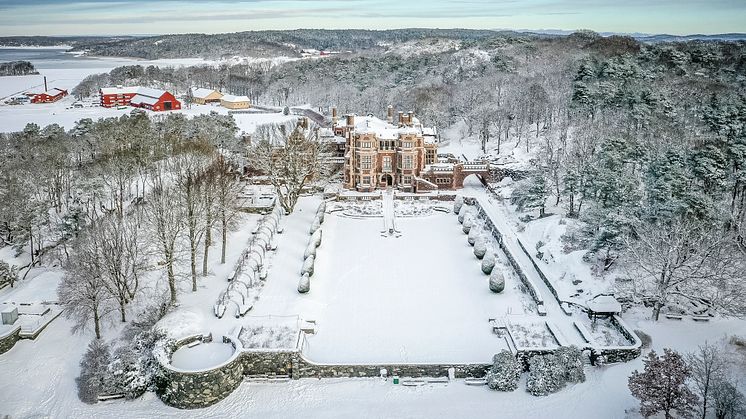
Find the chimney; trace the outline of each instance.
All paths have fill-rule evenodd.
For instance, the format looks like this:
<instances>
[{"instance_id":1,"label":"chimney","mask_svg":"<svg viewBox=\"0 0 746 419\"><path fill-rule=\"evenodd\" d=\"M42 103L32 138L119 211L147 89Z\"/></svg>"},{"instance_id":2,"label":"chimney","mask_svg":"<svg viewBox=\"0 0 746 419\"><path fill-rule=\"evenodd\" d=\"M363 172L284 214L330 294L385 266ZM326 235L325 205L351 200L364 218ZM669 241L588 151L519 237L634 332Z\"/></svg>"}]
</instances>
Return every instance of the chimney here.
<instances>
[{"instance_id":1,"label":"chimney","mask_svg":"<svg viewBox=\"0 0 746 419\"><path fill-rule=\"evenodd\" d=\"M336 107L332 107L332 123L335 124L337 123L338 119L337 109Z\"/></svg>"},{"instance_id":2,"label":"chimney","mask_svg":"<svg viewBox=\"0 0 746 419\"><path fill-rule=\"evenodd\" d=\"M346 117L346 123L347 127L354 127L355 123L355 115L353 114L347 114Z\"/></svg>"},{"instance_id":3,"label":"chimney","mask_svg":"<svg viewBox=\"0 0 746 419\"><path fill-rule=\"evenodd\" d=\"M393 121L394 110L393 106L389 105L387 109L387 122L392 125Z\"/></svg>"},{"instance_id":4,"label":"chimney","mask_svg":"<svg viewBox=\"0 0 746 419\"><path fill-rule=\"evenodd\" d=\"M48 77L44 76L44 90L45 92L48 91L47 78Z\"/></svg>"},{"instance_id":5,"label":"chimney","mask_svg":"<svg viewBox=\"0 0 746 419\"><path fill-rule=\"evenodd\" d=\"M413 125L413 121L414 113L413 111L409 111L408 114L407 119L408 125L412 126Z\"/></svg>"},{"instance_id":6,"label":"chimney","mask_svg":"<svg viewBox=\"0 0 746 419\"><path fill-rule=\"evenodd\" d=\"M400 111L398 113L398 118L399 126L403 126L405 122L404 117L404 112Z\"/></svg>"}]
</instances>

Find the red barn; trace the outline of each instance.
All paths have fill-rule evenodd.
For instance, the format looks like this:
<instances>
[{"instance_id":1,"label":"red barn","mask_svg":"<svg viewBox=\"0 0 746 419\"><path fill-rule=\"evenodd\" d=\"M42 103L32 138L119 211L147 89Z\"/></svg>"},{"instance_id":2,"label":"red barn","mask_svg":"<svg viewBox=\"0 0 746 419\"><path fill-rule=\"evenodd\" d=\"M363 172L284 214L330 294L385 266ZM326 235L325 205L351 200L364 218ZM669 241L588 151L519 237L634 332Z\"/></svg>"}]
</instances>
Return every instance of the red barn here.
<instances>
[{"instance_id":1,"label":"red barn","mask_svg":"<svg viewBox=\"0 0 746 419\"><path fill-rule=\"evenodd\" d=\"M52 89L44 91L34 92L28 92L25 94L31 98L31 103L50 103L55 102L59 100L68 95L67 90L60 89L56 88L52 88Z\"/></svg>"},{"instance_id":2,"label":"red barn","mask_svg":"<svg viewBox=\"0 0 746 419\"><path fill-rule=\"evenodd\" d=\"M170 92L162 90L145 87L119 87L113 88L102 88L100 92L101 102L102 107L129 106L138 107L154 111L159 111L176 110L181 109L181 104Z\"/></svg>"}]
</instances>

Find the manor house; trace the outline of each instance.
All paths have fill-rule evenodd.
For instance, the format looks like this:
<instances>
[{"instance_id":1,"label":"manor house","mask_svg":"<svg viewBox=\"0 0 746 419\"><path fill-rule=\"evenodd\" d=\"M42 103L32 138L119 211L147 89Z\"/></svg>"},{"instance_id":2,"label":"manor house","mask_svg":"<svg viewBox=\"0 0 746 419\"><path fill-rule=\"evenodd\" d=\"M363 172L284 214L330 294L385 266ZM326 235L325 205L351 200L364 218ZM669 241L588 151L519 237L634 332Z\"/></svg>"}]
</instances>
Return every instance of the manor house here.
<instances>
[{"instance_id":1,"label":"manor house","mask_svg":"<svg viewBox=\"0 0 746 419\"><path fill-rule=\"evenodd\" d=\"M412 112L398 112L397 121L394 123L394 109L389 105L386 122L372 115L362 117L352 114L345 115L343 119L338 118L336 108L332 108L332 119L334 134L345 139L344 160L344 182L345 188L362 192L370 192L378 188L394 187L405 192L416 192L443 189L454 189L462 187L464 178L470 174L478 174L483 179L487 176L490 166L486 163L463 163L452 156L439 156L437 152L439 139L436 128L423 126Z\"/></svg>"}]
</instances>

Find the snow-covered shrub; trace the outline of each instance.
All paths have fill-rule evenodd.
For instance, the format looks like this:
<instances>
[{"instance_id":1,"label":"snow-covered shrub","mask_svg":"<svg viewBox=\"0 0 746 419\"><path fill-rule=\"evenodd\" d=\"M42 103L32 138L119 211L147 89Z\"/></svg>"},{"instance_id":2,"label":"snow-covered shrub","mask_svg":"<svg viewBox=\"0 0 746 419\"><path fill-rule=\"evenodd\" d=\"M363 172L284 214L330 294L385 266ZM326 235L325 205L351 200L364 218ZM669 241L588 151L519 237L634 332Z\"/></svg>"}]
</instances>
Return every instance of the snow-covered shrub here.
<instances>
[{"instance_id":1,"label":"snow-covered shrub","mask_svg":"<svg viewBox=\"0 0 746 419\"><path fill-rule=\"evenodd\" d=\"M313 234L312 239L313 242L316 247L320 246L322 241L322 231L323 230L319 229Z\"/></svg>"},{"instance_id":2,"label":"snow-covered shrub","mask_svg":"<svg viewBox=\"0 0 746 419\"><path fill-rule=\"evenodd\" d=\"M575 383L584 382L585 380L584 366L582 358L582 352L575 346L562 346L555 351L555 356L560 365L565 369L565 381L569 383Z\"/></svg>"},{"instance_id":3,"label":"snow-covered shrub","mask_svg":"<svg viewBox=\"0 0 746 419\"><path fill-rule=\"evenodd\" d=\"M465 205L461 207L458 213L458 221L463 224L465 217L467 213L467 208Z\"/></svg>"},{"instance_id":4,"label":"snow-covered shrub","mask_svg":"<svg viewBox=\"0 0 746 419\"><path fill-rule=\"evenodd\" d=\"M159 383L160 375L160 369L154 354L154 350L157 345L168 345L173 344L159 328L153 328L135 336L131 342L118 348L114 353L113 360L109 367L112 382L111 393L123 393L127 399L133 399L142 395L145 391L154 390Z\"/></svg>"},{"instance_id":5,"label":"snow-covered shrub","mask_svg":"<svg viewBox=\"0 0 746 419\"><path fill-rule=\"evenodd\" d=\"M313 256L309 256L304 262L302 269L301 274L306 274L310 277L311 276L313 276L314 269L315 257Z\"/></svg>"},{"instance_id":6,"label":"snow-covered shrub","mask_svg":"<svg viewBox=\"0 0 746 419\"><path fill-rule=\"evenodd\" d=\"M503 274L500 269L493 269L490 275L489 280L489 287L491 291L495 293L499 293L503 291L505 287L505 279Z\"/></svg>"},{"instance_id":7,"label":"snow-covered shrub","mask_svg":"<svg viewBox=\"0 0 746 419\"><path fill-rule=\"evenodd\" d=\"M482 260L481 268L484 274L490 275L496 263L496 258L494 253L490 252L485 254Z\"/></svg>"},{"instance_id":8,"label":"snow-covered shrub","mask_svg":"<svg viewBox=\"0 0 746 419\"><path fill-rule=\"evenodd\" d=\"M474 247L474 254L477 258L481 260L485 255L487 251L487 245L486 240L482 235L475 240Z\"/></svg>"},{"instance_id":9,"label":"snow-covered shrub","mask_svg":"<svg viewBox=\"0 0 746 419\"><path fill-rule=\"evenodd\" d=\"M308 274L304 273L301 277L298 286L298 292L301 293L306 293L310 291L310 279Z\"/></svg>"},{"instance_id":10,"label":"snow-covered shrub","mask_svg":"<svg viewBox=\"0 0 746 419\"><path fill-rule=\"evenodd\" d=\"M304 260L312 256L316 256L316 246L312 239L308 244L304 252Z\"/></svg>"},{"instance_id":11,"label":"snow-covered shrub","mask_svg":"<svg viewBox=\"0 0 746 419\"><path fill-rule=\"evenodd\" d=\"M317 210L317 213L324 213L326 209L326 201L322 201L322 202L319 206Z\"/></svg>"},{"instance_id":12,"label":"snow-covered shrub","mask_svg":"<svg viewBox=\"0 0 746 419\"><path fill-rule=\"evenodd\" d=\"M529 363L529 373L526 385L527 391L535 396L542 396L557 392L565 386L565 370L554 355L549 354L547 355L536 355L530 358Z\"/></svg>"},{"instance_id":13,"label":"snow-covered shrub","mask_svg":"<svg viewBox=\"0 0 746 419\"><path fill-rule=\"evenodd\" d=\"M321 223L318 218L315 218L310 228L309 233L313 235L320 227L321 225Z\"/></svg>"},{"instance_id":14,"label":"snow-covered shrub","mask_svg":"<svg viewBox=\"0 0 746 419\"><path fill-rule=\"evenodd\" d=\"M12 287L13 287L18 277L17 266L8 264L4 261L0 260L0 287L7 283Z\"/></svg>"},{"instance_id":15,"label":"snow-covered shrub","mask_svg":"<svg viewBox=\"0 0 746 419\"><path fill-rule=\"evenodd\" d=\"M97 403L99 394L105 394L109 379L107 368L111 358L109 346L99 339L94 339L90 344L80 363L81 370L80 375L76 379L78 390L78 396L81 401L90 404Z\"/></svg>"},{"instance_id":16,"label":"snow-covered shrub","mask_svg":"<svg viewBox=\"0 0 746 419\"><path fill-rule=\"evenodd\" d=\"M505 391L512 391L516 389L523 369L521 362L509 351L504 350L493 356L493 364L486 376L488 387L494 390Z\"/></svg>"},{"instance_id":17,"label":"snow-covered shrub","mask_svg":"<svg viewBox=\"0 0 746 419\"><path fill-rule=\"evenodd\" d=\"M317 220L319 220L320 224L324 224L323 223L325 219L325 212L321 211L319 212L317 212L316 217Z\"/></svg>"},{"instance_id":18,"label":"snow-covered shrub","mask_svg":"<svg viewBox=\"0 0 746 419\"><path fill-rule=\"evenodd\" d=\"M467 215L464 219L463 223L462 230L466 235L470 232L472 225L473 227L474 222L471 216L472 215Z\"/></svg>"},{"instance_id":19,"label":"snow-covered shrub","mask_svg":"<svg viewBox=\"0 0 746 419\"><path fill-rule=\"evenodd\" d=\"M453 212L458 215L460 211L464 204L464 201L463 196L459 195L458 197L457 195L454 201Z\"/></svg>"},{"instance_id":20,"label":"snow-covered shrub","mask_svg":"<svg viewBox=\"0 0 746 419\"><path fill-rule=\"evenodd\" d=\"M481 236L481 229L477 227L479 226L474 226L474 228L471 228L468 234L467 240L470 245L474 246L477 239L477 238Z\"/></svg>"}]
</instances>

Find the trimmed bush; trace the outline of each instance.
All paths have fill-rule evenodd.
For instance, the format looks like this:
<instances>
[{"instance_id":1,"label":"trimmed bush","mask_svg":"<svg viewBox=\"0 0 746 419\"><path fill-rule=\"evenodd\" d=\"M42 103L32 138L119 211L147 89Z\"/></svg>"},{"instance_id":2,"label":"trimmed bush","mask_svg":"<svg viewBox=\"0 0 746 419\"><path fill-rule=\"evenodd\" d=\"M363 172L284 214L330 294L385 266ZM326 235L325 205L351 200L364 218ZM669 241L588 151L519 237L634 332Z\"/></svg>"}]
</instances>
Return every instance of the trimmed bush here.
<instances>
[{"instance_id":1,"label":"trimmed bush","mask_svg":"<svg viewBox=\"0 0 746 419\"><path fill-rule=\"evenodd\" d=\"M301 293L306 293L310 291L310 279L308 274L304 273L301 277L298 286L298 292Z\"/></svg>"},{"instance_id":2,"label":"trimmed bush","mask_svg":"<svg viewBox=\"0 0 746 419\"><path fill-rule=\"evenodd\" d=\"M313 276L314 270L315 256L311 256L305 260L302 269L301 273L303 274L307 274L309 277Z\"/></svg>"},{"instance_id":3,"label":"trimmed bush","mask_svg":"<svg viewBox=\"0 0 746 419\"><path fill-rule=\"evenodd\" d=\"M559 364L563 366L565 370L565 381L569 383L575 383L584 382L585 380L584 366L582 358L582 352L575 346L563 346L556 350L554 354Z\"/></svg>"},{"instance_id":4,"label":"trimmed bush","mask_svg":"<svg viewBox=\"0 0 746 419\"><path fill-rule=\"evenodd\" d=\"M467 240L470 245L474 246L477 238L481 237L480 230L482 230L475 225L470 230L468 234Z\"/></svg>"},{"instance_id":5,"label":"trimmed bush","mask_svg":"<svg viewBox=\"0 0 746 419\"><path fill-rule=\"evenodd\" d=\"M482 263L481 268L484 274L489 275L491 274L496 263L496 258L494 253L490 252L485 254L484 258L482 259Z\"/></svg>"},{"instance_id":6,"label":"trimmed bush","mask_svg":"<svg viewBox=\"0 0 746 419\"><path fill-rule=\"evenodd\" d=\"M304 252L304 260L312 256L315 257L316 253L316 246L312 239L308 244Z\"/></svg>"},{"instance_id":7,"label":"trimmed bush","mask_svg":"<svg viewBox=\"0 0 746 419\"><path fill-rule=\"evenodd\" d=\"M454 214L459 214L460 211L464 204L464 201L463 196L460 195L455 198L454 203L453 210Z\"/></svg>"},{"instance_id":8,"label":"trimmed bush","mask_svg":"<svg viewBox=\"0 0 746 419\"><path fill-rule=\"evenodd\" d=\"M479 236L475 241L474 246L474 254L477 258L481 260L485 255L487 251L487 245L486 240L483 236Z\"/></svg>"},{"instance_id":9,"label":"trimmed bush","mask_svg":"<svg viewBox=\"0 0 746 419\"><path fill-rule=\"evenodd\" d=\"M466 235L470 232L472 225L473 227L474 222L471 216L472 215L467 215L464 220L462 228L462 230Z\"/></svg>"},{"instance_id":10,"label":"trimmed bush","mask_svg":"<svg viewBox=\"0 0 746 419\"><path fill-rule=\"evenodd\" d=\"M318 218L315 218L310 228L309 233L312 235L320 228L321 224L321 223Z\"/></svg>"},{"instance_id":11,"label":"trimmed bush","mask_svg":"<svg viewBox=\"0 0 746 419\"><path fill-rule=\"evenodd\" d=\"M518 388L518 384L523 368L521 363L510 351L504 350L493 356L493 364L486 376L487 384L490 389L501 391L513 391Z\"/></svg>"},{"instance_id":12,"label":"trimmed bush","mask_svg":"<svg viewBox=\"0 0 746 419\"><path fill-rule=\"evenodd\" d=\"M319 229L313 234L312 239L312 241L315 246L318 247L321 245L322 241L322 231L323 230Z\"/></svg>"},{"instance_id":13,"label":"trimmed bush","mask_svg":"<svg viewBox=\"0 0 746 419\"><path fill-rule=\"evenodd\" d=\"M565 376L565 370L554 355L536 355L530 358L529 363L529 373L526 386L527 391L535 396L542 396L554 393L558 391L564 387L566 383Z\"/></svg>"},{"instance_id":14,"label":"trimmed bush","mask_svg":"<svg viewBox=\"0 0 746 419\"><path fill-rule=\"evenodd\" d=\"M495 293L499 293L503 291L505 287L505 281L504 276L501 270L497 269L493 269L490 275L489 280L489 287L491 291Z\"/></svg>"},{"instance_id":15,"label":"trimmed bush","mask_svg":"<svg viewBox=\"0 0 746 419\"><path fill-rule=\"evenodd\" d=\"M464 206L461 207L458 213L458 221L463 224L465 217L467 213L465 204Z\"/></svg>"}]
</instances>

